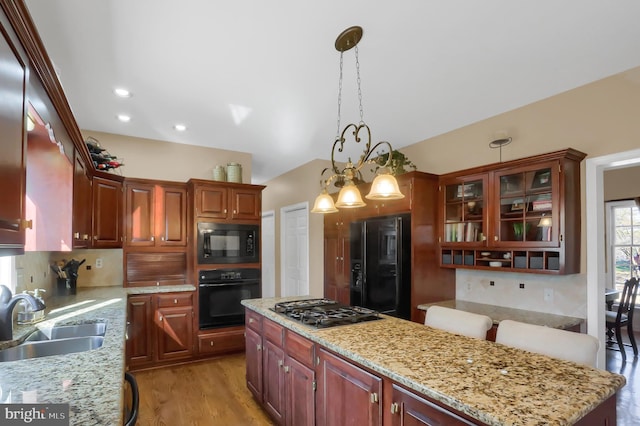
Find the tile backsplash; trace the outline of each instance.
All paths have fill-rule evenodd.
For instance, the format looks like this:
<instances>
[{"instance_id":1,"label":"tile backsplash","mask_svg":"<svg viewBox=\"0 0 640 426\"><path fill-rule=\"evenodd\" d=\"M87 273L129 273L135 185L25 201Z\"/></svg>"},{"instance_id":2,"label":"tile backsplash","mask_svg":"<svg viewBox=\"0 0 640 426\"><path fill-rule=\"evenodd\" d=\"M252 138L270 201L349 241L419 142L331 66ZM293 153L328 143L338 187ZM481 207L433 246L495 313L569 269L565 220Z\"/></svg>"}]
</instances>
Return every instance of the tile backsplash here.
<instances>
[{"instance_id":1,"label":"tile backsplash","mask_svg":"<svg viewBox=\"0 0 640 426\"><path fill-rule=\"evenodd\" d=\"M504 272L496 273L489 271L457 269L456 274L456 298L461 300L541 312L577 317L586 318L587 292L586 276L582 274L562 275L548 275Z\"/></svg>"}]
</instances>

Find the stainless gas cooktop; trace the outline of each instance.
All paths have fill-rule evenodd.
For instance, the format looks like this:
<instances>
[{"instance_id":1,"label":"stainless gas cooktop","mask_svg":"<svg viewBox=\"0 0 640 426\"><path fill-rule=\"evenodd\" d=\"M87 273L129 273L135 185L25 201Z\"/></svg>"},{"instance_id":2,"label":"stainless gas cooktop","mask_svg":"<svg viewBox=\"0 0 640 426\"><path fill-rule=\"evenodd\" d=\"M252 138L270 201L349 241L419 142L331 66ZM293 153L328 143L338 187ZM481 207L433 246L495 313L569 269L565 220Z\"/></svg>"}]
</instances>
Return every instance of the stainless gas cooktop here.
<instances>
[{"instance_id":1,"label":"stainless gas cooktop","mask_svg":"<svg viewBox=\"0 0 640 426\"><path fill-rule=\"evenodd\" d=\"M329 299L308 299L277 303L272 310L293 320L315 328L325 328L381 319L379 313L370 309L354 306L346 306Z\"/></svg>"}]
</instances>

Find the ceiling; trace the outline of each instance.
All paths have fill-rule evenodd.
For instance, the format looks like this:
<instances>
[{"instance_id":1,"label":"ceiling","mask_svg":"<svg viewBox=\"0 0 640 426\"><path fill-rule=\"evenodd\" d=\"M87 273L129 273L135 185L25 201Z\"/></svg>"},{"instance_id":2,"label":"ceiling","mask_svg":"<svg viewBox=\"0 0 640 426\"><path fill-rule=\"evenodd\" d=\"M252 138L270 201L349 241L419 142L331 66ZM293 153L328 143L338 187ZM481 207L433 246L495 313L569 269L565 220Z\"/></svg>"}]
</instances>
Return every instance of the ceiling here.
<instances>
[{"instance_id":1,"label":"ceiling","mask_svg":"<svg viewBox=\"0 0 640 426\"><path fill-rule=\"evenodd\" d=\"M328 0L313 2L278 0L211 1L207 0L25 0L57 71L80 128L85 129L252 153L253 183L261 183L314 159L328 159L337 130L337 97L340 53L333 46L338 33L355 24L364 28L364 36L358 46L365 122L371 126L373 141L386 140L400 148L640 65L640 1L579 0L515 2L511 0L464 0L450 1L402 0L374 3L366 0ZM342 103L342 125L359 121L354 50L345 52ZM113 95L114 87L125 87L134 94L126 100ZM172 126L178 122L187 125L187 132L176 132ZM118 113L132 116L128 124L116 120ZM355 157L361 148L356 150L345 154Z\"/></svg>"}]
</instances>

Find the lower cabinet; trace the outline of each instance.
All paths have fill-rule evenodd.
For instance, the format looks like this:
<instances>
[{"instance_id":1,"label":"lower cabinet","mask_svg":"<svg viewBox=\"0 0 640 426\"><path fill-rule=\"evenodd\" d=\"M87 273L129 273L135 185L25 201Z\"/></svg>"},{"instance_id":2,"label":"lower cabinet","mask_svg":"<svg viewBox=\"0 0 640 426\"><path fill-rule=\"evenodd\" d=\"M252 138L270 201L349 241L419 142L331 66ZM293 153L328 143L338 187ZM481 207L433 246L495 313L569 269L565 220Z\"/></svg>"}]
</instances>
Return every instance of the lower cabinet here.
<instances>
[{"instance_id":1,"label":"lower cabinet","mask_svg":"<svg viewBox=\"0 0 640 426\"><path fill-rule=\"evenodd\" d=\"M192 357L194 348L193 339L193 294L188 292L147 295L136 295L128 297L127 312L127 326L126 359L128 367L133 370L189 359Z\"/></svg>"},{"instance_id":2,"label":"lower cabinet","mask_svg":"<svg viewBox=\"0 0 640 426\"><path fill-rule=\"evenodd\" d=\"M348 424L359 425L382 425L383 421L382 404L382 379L321 348L319 349L318 382L318 393L317 400L318 404L317 425L344 425Z\"/></svg>"},{"instance_id":3,"label":"lower cabinet","mask_svg":"<svg viewBox=\"0 0 640 426\"><path fill-rule=\"evenodd\" d=\"M246 324L246 342L247 386L254 396L277 424L287 426L315 426L315 393L316 385L314 363L315 345L310 341L267 319L257 319L247 311Z\"/></svg>"},{"instance_id":4,"label":"lower cabinet","mask_svg":"<svg viewBox=\"0 0 640 426\"><path fill-rule=\"evenodd\" d=\"M431 426L468 425L474 425L476 424L462 418L427 400L394 384L392 386L392 401L390 411L392 415L391 422L391 426L412 426L427 425Z\"/></svg>"}]
</instances>

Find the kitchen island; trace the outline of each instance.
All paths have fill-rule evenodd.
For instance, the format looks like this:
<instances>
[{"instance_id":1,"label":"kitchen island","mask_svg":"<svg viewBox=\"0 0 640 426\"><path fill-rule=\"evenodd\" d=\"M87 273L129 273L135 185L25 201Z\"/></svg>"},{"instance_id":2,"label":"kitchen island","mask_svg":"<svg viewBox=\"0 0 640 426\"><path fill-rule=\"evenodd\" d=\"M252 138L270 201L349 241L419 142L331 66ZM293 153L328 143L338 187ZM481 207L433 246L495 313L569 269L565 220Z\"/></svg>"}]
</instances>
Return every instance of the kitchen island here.
<instances>
[{"instance_id":1,"label":"kitchen island","mask_svg":"<svg viewBox=\"0 0 640 426\"><path fill-rule=\"evenodd\" d=\"M70 425L101 425L110 426L123 424L123 385L125 366L126 299L128 294L136 294L183 291L195 291L195 285L175 286L123 288L116 287L78 288L76 295L53 297L47 300L46 318L41 322L31 325L14 325L13 340L0 342L0 349L14 346L22 342L26 336L38 328L43 329L53 326L78 324L85 322L106 322L107 326L102 347L89 351L0 363L0 403L69 403Z\"/></svg>"},{"instance_id":2,"label":"kitchen island","mask_svg":"<svg viewBox=\"0 0 640 426\"><path fill-rule=\"evenodd\" d=\"M395 398L398 393L409 391L412 396L445 410L445 414L462 418L461 424L486 424L491 425L542 424L565 425L576 424L604 424L604 417L615 424L615 394L625 383L625 377L605 371L524 351L488 341L482 341L452 334L416 323L385 316L380 320L323 329L310 328L272 311L274 304L288 298L243 300L251 321L257 315L264 320L264 331L275 328L266 324L275 324L315 344L315 374L318 378L318 391L315 402L319 424L323 424L327 411L324 377L329 374L324 367L326 354L336 354L343 360L377 377L382 381L382 394L371 394L371 404L378 404L380 422L375 424L401 424L398 413L404 413L404 400ZM267 352L270 344L266 333L261 347ZM265 381L274 373L265 367ZM247 359L250 350L248 330Z\"/></svg>"}]
</instances>

